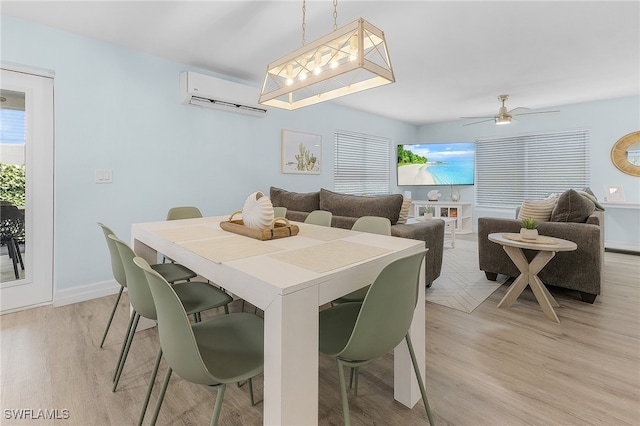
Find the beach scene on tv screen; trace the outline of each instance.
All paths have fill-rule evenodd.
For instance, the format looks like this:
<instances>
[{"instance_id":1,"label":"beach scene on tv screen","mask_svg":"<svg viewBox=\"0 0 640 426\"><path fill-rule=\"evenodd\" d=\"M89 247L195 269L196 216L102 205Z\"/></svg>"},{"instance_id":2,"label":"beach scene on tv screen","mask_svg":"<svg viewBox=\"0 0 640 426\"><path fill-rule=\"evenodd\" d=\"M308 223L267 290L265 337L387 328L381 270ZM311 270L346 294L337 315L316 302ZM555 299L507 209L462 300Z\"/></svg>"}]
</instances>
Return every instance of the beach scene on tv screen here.
<instances>
[{"instance_id":1,"label":"beach scene on tv screen","mask_svg":"<svg viewBox=\"0 0 640 426\"><path fill-rule=\"evenodd\" d=\"M475 148L474 142L461 142L459 143L429 143L410 145L398 145L398 185L468 185L474 183Z\"/></svg>"}]
</instances>

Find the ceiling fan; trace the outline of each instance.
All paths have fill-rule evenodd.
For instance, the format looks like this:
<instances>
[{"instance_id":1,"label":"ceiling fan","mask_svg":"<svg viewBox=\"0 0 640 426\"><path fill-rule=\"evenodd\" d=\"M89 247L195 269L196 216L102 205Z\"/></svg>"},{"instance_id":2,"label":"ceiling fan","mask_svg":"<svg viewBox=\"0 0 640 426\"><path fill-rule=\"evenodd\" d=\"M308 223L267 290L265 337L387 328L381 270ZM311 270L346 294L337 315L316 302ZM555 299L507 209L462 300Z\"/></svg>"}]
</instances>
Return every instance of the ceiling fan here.
<instances>
[{"instance_id":1,"label":"ceiling fan","mask_svg":"<svg viewBox=\"0 0 640 426\"><path fill-rule=\"evenodd\" d=\"M505 101L509 98L509 95L499 95L498 98L502 105L499 110L498 114L492 117L460 117L464 119L483 119L483 120L465 124L464 126L482 123L494 120L496 125L510 124L516 117L524 115L531 115L555 113L559 112L559 110L554 110L534 112L519 112L529 110L529 108L522 107L518 107L508 111L505 105Z\"/></svg>"}]
</instances>

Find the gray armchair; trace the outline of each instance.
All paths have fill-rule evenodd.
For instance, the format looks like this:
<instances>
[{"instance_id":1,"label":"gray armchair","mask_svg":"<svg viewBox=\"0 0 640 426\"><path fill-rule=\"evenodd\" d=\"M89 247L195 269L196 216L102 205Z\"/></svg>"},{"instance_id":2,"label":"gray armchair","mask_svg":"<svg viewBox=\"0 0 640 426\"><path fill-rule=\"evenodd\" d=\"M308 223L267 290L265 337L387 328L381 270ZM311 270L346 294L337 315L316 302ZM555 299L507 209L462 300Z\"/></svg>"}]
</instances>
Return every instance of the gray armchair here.
<instances>
[{"instance_id":1,"label":"gray armchair","mask_svg":"<svg viewBox=\"0 0 640 426\"><path fill-rule=\"evenodd\" d=\"M578 291L583 302L593 303L600 290L602 267L604 257L603 228L604 220L603 211L595 211L588 219L586 223L558 222L541 222L537 228L540 235L555 237L575 242L578 250L567 252L558 252L555 256L538 275L545 284ZM518 270L501 246L488 240L488 234L498 232L518 233L521 227L521 220L511 219L489 218L478 218L478 248L480 269L485 272L488 280L496 280L498 274L502 274L516 278L519 274ZM524 251L530 261L536 252L530 251Z\"/></svg>"}]
</instances>

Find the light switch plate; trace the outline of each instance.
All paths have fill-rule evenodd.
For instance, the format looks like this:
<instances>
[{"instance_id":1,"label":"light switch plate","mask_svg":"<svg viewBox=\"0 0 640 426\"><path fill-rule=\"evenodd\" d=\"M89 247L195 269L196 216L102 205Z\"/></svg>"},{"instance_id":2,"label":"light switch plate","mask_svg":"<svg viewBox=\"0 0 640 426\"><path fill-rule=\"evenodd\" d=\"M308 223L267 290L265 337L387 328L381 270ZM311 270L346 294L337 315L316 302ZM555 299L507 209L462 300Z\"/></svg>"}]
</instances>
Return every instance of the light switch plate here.
<instances>
[{"instance_id":1,"label":"light switch plate","mask_svg":"<svg viewBox=\"0 0 640 426\"><path fill-rule=\"evenodd\" d=\"M95 172L95 183L112 183L112 170L110 169L96 169Z\"/></svg>"}]
</instances>

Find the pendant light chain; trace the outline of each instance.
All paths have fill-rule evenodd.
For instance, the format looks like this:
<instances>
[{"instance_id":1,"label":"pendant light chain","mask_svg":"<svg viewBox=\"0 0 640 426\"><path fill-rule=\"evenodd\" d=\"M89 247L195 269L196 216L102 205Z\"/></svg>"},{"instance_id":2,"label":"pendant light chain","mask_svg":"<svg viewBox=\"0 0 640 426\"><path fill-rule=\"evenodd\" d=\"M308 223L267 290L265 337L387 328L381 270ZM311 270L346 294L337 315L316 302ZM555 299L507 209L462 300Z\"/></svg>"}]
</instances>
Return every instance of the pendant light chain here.
<instances>
[{"instance_id":1,"label":"pendant light chain","mask_svg":"<svg viewBox=\"0 0 640 426\"><path fill-rule=\"evenodd\" d=\"M305 20L306 10L306 0L303 0L302 13L302 43L303 47L305 44L305 40L306 24Z\"/></svg>"},{"instance_id":2,"label":"pendant light chain","mask_svg":"<svg viewBox=\"0 0 640 426\"><path fill-rule=\"evenodd\" d=\"M334 0L333 2L334 10L333 14L334 20L334 31L338 30L337 29L337 0Z\"/></svg>"}]
</instances>

